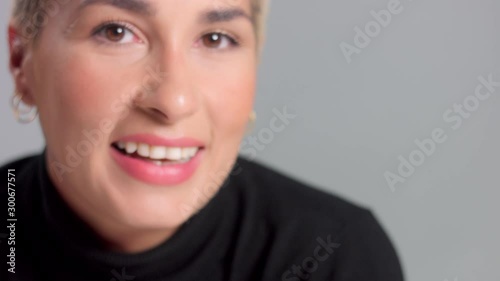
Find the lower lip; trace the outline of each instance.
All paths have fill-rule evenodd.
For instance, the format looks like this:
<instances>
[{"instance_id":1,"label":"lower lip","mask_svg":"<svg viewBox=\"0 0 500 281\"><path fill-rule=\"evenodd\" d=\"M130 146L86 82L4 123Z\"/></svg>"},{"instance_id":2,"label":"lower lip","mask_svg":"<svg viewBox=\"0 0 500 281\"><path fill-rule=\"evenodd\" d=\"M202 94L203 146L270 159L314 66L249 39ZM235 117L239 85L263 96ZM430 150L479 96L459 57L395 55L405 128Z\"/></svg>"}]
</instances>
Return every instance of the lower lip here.
<instances>
[{"instance_id":1,"label":"lower lip","mask_svg":"<svg viewBox=\"0 0 500 281\"><path fill-rule=\"evenodd\" d=\"M195 156L185 163L173 164L168 163L160 166L142 159L130 157L123 154L111 146L111 151L112 157L125 172L136 179L149 184L166 186L164 185L178 185L188 180L193 175L200 163L204 149L199 149Z\"/></svg>"}]
</instances>

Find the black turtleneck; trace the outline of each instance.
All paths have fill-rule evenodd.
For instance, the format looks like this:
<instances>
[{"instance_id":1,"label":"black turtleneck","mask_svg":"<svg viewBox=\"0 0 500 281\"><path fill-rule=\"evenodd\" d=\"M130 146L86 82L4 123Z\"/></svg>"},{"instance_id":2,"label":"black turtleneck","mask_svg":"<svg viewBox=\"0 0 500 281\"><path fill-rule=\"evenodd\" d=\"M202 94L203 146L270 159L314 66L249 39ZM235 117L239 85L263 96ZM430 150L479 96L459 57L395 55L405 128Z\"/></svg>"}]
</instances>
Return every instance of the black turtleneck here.
<instances>
[{"instance_id":1,"label":"black turtleneck","mask_svg":"<svg viewBox=\"0 0 500 281\"><path fill-rule=\"evenodd\" d=\"M161 281L195 281L199 280L216 281L297 281L304 280L327 281L399 281L403 279L398 258L387 236L370 211L337 197L312 188L258 164L239 158L231 174L215 197L198 213L191 218L170 238L151 250L136 254L117 253L106 250L90 228L74 213L57 192L48 176L45 161L45 152L37 155L17 160L0 168L0 173L4 179L0 193L4 217L0 233L0 280L33 281L43 280L52 281ZM15 221L9 221L8 201L12 194L8 187L8 169L15 169L15 203ZM15 260L15 273L11 273L14 263L8 264L9 260ZM13 246L15 257L11 256Z\"/></svg>"}]
</instances>

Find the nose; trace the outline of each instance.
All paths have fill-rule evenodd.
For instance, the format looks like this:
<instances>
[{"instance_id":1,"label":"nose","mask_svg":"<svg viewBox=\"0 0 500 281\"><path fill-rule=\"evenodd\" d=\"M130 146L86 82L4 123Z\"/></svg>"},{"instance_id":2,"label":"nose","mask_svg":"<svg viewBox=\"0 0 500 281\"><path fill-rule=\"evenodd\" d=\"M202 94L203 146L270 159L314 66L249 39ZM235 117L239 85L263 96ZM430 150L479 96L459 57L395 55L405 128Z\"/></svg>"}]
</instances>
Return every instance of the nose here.
<instances>
[{"instance_id":1,"label":"nose","mask_svg":"<svg viewBox=\"0 0 500 281\"><path fill-rule=\"evenodd\" d=\"M188 65L186 57L179 52L164 52L155 67L150 66L145 69L147 73L142 82L141 93L135 101L135 105L139 107L144 113L157 120L164 123L175 123L192 115L198 110L199 104L199 98L196 92L195 76L192 68Z\"/></svg>"}]
</instances>

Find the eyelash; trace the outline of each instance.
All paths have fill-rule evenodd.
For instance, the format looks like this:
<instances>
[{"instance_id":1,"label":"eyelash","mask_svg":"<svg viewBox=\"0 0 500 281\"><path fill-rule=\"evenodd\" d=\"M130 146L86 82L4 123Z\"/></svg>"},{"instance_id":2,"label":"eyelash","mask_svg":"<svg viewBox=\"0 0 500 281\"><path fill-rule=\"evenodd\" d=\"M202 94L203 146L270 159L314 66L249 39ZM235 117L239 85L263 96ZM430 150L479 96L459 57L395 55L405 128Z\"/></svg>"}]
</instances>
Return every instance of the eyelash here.
<instances>
[{"instance_id":1,"label":"eyelash","mask_svg":"<svg viewBox=\"0 0 500 281\"><path fill-rule=\"evenodd\" d=\"M130 24L126 22L118 20L107 20L102 23L92 30L92 36L96 37L97 36L107 28L115 26L121 27L130 32L135 36L137 36L135 30L135 28ZM97 40L99 44L107 45L115 47L121 47L129 44L121 44L117 43L109 42L104 39L100 40Z\"/></svg>"},{"instance_id":2,"label":"eyelash","mask_svg":"<svg viewBox=\"0 0 500 281\"><path fill-rule=\"evenodd\" d=\"M231 46L230 48L238 47L241 46L240 39L232 34L222 30L216 30L205 33L203 33L201 37L202 39L205 35L206 36L213 34L218 34L222 36L226 37L226 39L230 41Z\"/></svg>"},{"instance_id":3,"label":"eyelash","mask_svg":"<svg viewBox=\"0 0 500 281\"><path fill-rule=\"evenodd\" d=\"M118 26L123 28L134 34L136 36L135 28L130 24L126 22L118 20L107 20L102 23L92 30L92 36L97 36L107 28L115 26ZM229 41L231 46L228 48L233 48L241 46L240 40L235 36L227 32L220 30L214 30L214 31L203 33L200 38L214 34L218 34L224 37ZM115 47L120 47L127 44L126 43L122 44L118 43L108 42L104 39L102 40L98 40L98 43Z\"/></svg>"}]
</instances>

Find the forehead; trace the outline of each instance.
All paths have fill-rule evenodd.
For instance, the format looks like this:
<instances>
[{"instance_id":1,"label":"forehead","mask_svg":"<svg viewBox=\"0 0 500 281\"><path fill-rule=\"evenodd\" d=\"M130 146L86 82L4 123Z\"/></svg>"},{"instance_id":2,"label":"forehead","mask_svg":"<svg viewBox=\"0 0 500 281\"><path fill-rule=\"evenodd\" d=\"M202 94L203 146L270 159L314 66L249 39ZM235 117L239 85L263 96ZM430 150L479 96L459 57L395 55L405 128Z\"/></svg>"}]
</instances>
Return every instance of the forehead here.
<instances>
[{"instance_id":1,"label":"forehead","mask_svg":"<svg viewBox=\"0 0 500 281\"><path fill-rule=\"evenodd\" d=\"M179 5L174 5L180 1L187 3L194 3L198 5L209 6L216 8L225 8L238 7L244 9L248 12L252 12L252 3L255 0L77 0L76 2L79 9L85 7L96 4L113 6L122 9L149 15L154 15L159 10L167 7L171 8L172 6L179 7Z\"/></svg>"}]
</instances>

